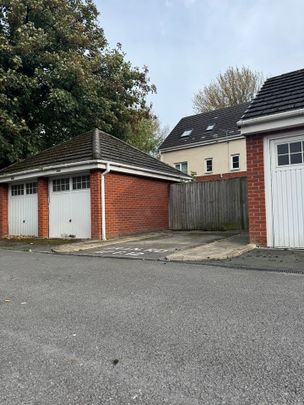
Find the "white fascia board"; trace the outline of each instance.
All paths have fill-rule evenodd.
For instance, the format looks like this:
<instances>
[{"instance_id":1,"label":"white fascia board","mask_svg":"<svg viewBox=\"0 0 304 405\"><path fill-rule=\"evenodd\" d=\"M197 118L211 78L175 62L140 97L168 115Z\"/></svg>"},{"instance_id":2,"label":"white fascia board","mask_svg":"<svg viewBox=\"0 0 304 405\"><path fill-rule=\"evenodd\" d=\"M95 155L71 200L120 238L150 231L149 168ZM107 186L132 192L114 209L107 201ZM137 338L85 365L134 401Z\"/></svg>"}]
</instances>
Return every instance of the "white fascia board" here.
<instances>
[{"instance_id":1,"label":"white fascia board","mask_svg":"<svg viewBox=\"0 0 304 405\"><path fill-rule=\"evenodd\" d=\"M244 136L240 134L235 136L230 136L226 138L217 138L210 140L198 142L195 143L182 145L176 146L160 149L158 150L162 153L172 152L174 151L187 149L194 148L202 146L204 146L212 144L223 143L241 139L244 139Z\"/></svg>"},{"instance_id":2,"label":"white fascia board","mask_svg":"<svg viewBox=\"0 0 304 405\"><path fill-rule=\"evenodd\" d=\"M97 167L97 161L87 161L82 163L76 162L78 163L65 164L49 166L41 167L34 169L27 170L14 173L10 173L6 174L0 176L0 183L15 181L24 180L32 178L52 176L64 174L69 173L79 172L80 171L93 169Z\"/></svg>"},{"instance_id":3,"label":"white fascia board","mask_svg":"<svg viewBox=\"0 0 304 405\"><path fill-rule=\"evenodd\" d=\"M177 180L182 181L190 181L193 179L189 176L181 174L177 174L177 175L165 173L161 171L152 169L149 169L137 166L128 165L120 163L109 161L99 161L103 164L110 164L111 166L111 171L123 171L120 169L124 169L124 173L137 174L138 175L151 177L160 178L177 181ZM168 165L170 168L172 167Z\"/></svg>"},{"instance_id":4,"label":"white fascia board","mask_svg":"<svg viewBox=\"0 0 304 405\"><path fill-rule=\"evenodd\" d=\"M147 172L143 170L127 168L128 167L123 167L115 166L115 167L111 165L111 171L123 173L128 174L132 174L134 175L147 177L165 180L168 180L176 182L191 181L192 179L188 177L181 177L183 176L177 177L167 175L163 175L154 173Z\"/></svg>"},{"instance_id":5,"label":"white fascia board","mask_svg":"<svg viewBox=\"0 0 304 405\"><path fill-rule=\"evenodd\" d=\"M107 164L111 164L111 171L121 172L141 176L156 178L178 182L185 181L191 181L190 177L181 175L167 174L160 171L120 164L111 161L91 160L87 161L67 164L42 167L14 173L5 174L0 177L0 183L16 181L46 176L56 176L93 169L106 169Z\"/></svg>"},{"instance_id":6,"label":"white fascia board","mask_svg":"<svg viewBox=\"0 0 304 405\"><path fill-rule=\"evenodd\" d=\"M241 134L245 136L250 134L266 132L296 127L304 125L304 108L296 110L264 116L245 120L241 120L237 123L241 130Z\"/></svg>"}]
</instances>

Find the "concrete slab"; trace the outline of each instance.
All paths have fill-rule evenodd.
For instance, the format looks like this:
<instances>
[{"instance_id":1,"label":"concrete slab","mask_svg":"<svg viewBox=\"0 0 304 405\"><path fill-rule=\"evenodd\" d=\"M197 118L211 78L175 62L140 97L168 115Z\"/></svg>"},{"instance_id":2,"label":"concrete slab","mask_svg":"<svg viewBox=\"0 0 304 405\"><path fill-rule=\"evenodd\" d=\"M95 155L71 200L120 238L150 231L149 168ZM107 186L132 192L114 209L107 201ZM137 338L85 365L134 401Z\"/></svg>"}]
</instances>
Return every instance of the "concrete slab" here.
<instances>
[{"instance_id":1,"label":"concrete slab","mask_svg":"<svg viewBox=\"0 0 304 405\"><path fill-rule=\"evenodd\" d=\"M96 244L94 248L82 250L79 250L78 254L84 255L108 257L129 258L157 260L166 260L166 257L176 252L202 245L229 237L231 236L231 232L213 232L191 231L189 232L165 232L151 235L142 235L138 237L120 239ZM59 253L68 253L64 247ZM71 248L75 248L74 244Z\"/></svg>"},{"instance_id":2,"label":"concrete slab","mask_svg":"<svg viewBox=\"0 0 304 405\"><path fill-rule=\"evenodd\" d=\"M184 250L181 252L174 253L167 256L167 260L172 261L179 261L196 262L210 260L221 260L239 256L253 249L257 246L248 243L248 236L245 234L239 234L231 237L219 240L193 248Z\"/></svg>"}]
</instances>

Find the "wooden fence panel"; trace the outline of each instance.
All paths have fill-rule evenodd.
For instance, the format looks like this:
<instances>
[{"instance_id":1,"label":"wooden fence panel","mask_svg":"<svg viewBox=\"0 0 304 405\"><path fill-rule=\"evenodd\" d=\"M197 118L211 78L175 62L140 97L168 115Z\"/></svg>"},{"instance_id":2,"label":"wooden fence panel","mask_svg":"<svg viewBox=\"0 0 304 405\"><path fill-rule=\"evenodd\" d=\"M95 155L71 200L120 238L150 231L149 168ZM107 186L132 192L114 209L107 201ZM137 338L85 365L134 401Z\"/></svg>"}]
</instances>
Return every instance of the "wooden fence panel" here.
<instances>
[{"instance_id":1,"label":"wooden fence panel","mask_svg":"<svg viewBox=\"0 0 304 405\"><path fill-rule=\"evenodd\" d=\"M173 230L220 230L237 229L248 230L248 224L247 187L247 178L234 178L236 179L221 180L206 182L188 183L174 184L170 186L169 219L169 227Z\"/></svg>"}]
</instances>

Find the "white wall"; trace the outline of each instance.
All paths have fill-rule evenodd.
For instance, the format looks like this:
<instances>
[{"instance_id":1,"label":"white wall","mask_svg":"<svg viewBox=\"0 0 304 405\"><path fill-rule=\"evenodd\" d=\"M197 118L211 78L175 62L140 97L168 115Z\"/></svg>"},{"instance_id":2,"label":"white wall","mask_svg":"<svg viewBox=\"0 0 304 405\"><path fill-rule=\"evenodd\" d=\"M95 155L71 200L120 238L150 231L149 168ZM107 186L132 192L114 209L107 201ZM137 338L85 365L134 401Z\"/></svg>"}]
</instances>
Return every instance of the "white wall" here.
<instances>
[{"instance_id":1,"label":"white wall","mask_svg":"<svg viewBox=\"0 0 304 405\"><path fill-rule=\"evenodd\" d=\"M195 171L197 176L206 174L204 161L208 158L213 158L213 170L212 174L219 174L232 172L231 167L230 156L233 154L240 154L240 171L246 171L247 166L246 157L246 139L237 139L237 140L202 146L181 150L161 153L161 160L166 163L172 166L176 163L188 161L188 175Z\"/></svg>"}]
</instances>

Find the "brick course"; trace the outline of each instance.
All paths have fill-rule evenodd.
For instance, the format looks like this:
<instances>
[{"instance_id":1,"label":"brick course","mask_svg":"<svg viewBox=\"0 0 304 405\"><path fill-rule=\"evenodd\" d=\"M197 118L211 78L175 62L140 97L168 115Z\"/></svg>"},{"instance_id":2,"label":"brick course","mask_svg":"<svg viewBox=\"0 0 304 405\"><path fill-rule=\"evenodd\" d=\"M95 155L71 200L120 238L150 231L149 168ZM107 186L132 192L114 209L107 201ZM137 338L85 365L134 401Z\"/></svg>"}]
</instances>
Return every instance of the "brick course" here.
<instances>
[{"instance_id":1,"label":"brick course","mask_svg":"<svg viewBox=\"0 0 304 405\"><path fill-rule=\"evenodd\" d=\"M246 141L247 157L247 170L248 192L248 202L249 224L249 231L250 241L260 246L267 246L266 214L265 191L264 166L264 156L263 135L254 135L252 136L248 136Z\"/></svg>"},{"instance_id":2,"label":"brick course","mask_svg":"<svg viewBox=\"0 0 304 405\"><path fill-rule=\"evenodd\" d=\"M195 179L196 181L201 182L209 181L220 180L236 178L243 177L247 177L247 172L245 171L236 171L238 172L233 172L218 174L213 174L200 176L196 176Z\"/></svg>"},{"instance_id":3,"label":"brick course","mask_svg":"<svg viewBox=\"0 0 304 405\"><path fill-rule=\"evenodd\" d=\"M90 171L90 185L91 207L91 239L101 239L102 236L101 221L101 170L95 169Z\"/></svg>"},{"instance_id":4,"label":"brick course","mask_svg":"<svg viewBox=\"0 0 304 405\"><path fill-rule=\"evenodd\" d=\"M6 184L0 184L0 237L4 237L8 235L9 232L8 227L8 185Z\"/></svg>"},{"instance_id":5,"label":"brick course","mask_svg":"<svg viewBox=\"0 0 304 405\"><path fill-rule=\"evenodd\" d=\"M107 238L118 236L143 232L156 231L168 229L168 212L169 190L169 182L148 178L141 177L110 172L105 178L106 190L106 218Z\"/></svg>"},{"instance_id":6,"label":"brick course","mask_svg":"<svg viewBox=\"0 0 304 405\"><path fill-rule=\"evenodd\" d=\"M37 182L38 184L38 189L37 187L38 195L38 236L42 238L48 238L49 236L49 215L48 192L48 178L44 177L40 177Z\"/></svg>"}]
</instances>

